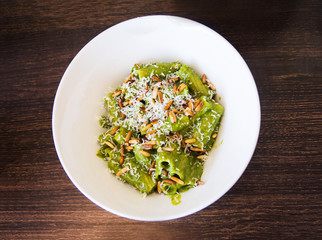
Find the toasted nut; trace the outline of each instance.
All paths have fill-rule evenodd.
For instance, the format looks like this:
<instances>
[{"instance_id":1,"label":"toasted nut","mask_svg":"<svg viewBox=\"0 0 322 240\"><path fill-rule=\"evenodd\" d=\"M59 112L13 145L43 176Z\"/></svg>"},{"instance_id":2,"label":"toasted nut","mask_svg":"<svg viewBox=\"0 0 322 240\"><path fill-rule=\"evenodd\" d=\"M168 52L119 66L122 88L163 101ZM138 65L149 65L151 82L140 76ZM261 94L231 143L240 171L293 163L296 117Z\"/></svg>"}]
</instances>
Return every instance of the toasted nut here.
<instances>
[{"instance_id":1,"label":"toasted nut","mask_svg":"<svg viewBox=\"0 0 322 240\"><path fill-rule=\"evenodd\" d=\"M151 154L145 151L141 150L137 151L144 156L148 157L152 155Z\"/></svg>"},{"instance_id":2,"label":"toasted nut","mask_svg":"<svg viewBox=\"0 0 322 240\"><path fill-rule=\"evenodd\" d=\"M203 160L207 158L207 156L205 155L201 155L197 156L198 159L202 159Z\"/></svg>"},{"instance_id":3,"label":"toasted nut","mask_svg":"<svg viewBox=\"0 0 322 240\"><path fill-rule=\"evenodd\" d=\"M162 173L166 176L168 175L168 172L164 169L162 169Z\"/></svg>"},{"instance_id":4,"label":"toasted nut","mask_svg":"<svg viewBox=\"0 0 322 240\"><path fill-rule=\"evenodd\" d=\"M120 157L119 165L122 165L124 161L124 156L122 154Z\"/></svg>"},{"instance_id":5,"label":"toasted nut","mask_svg":"<svg viewBox=\"0 0 322 240\"><path fill-rule=\"evenodd\" d=\"M189 101L188 106L191 110L193 110L193 106L194 108L192 101Z\"/></svg>"},{"instance_id":6,"label":"toasted nut","mask_svg":"<svg viewBox=\"0 0 322 240\"><path fill-rule=\"evenodd\" d=\"M174 136L166 136L167 138L171 140L175 138Z\"/></svg>"},{"instance_id":7,"label":"toasted nut","mask_svg":"<svg viewBox=\"0 0 322 240\"><path fill-rule=\"evenodd\" d=\"M123 107L121 99L116 100L118 101L118 104L121 109Z\"/></svg>"},{"instance_id":8,"label":"toasted nut","mask_svg":"<svg viewBox=\"0 0 322 240\"><path fill-rule=\"evenodd\" d=\"M155 100L153 99L151 99L152 103L155 104Z\"/></svg>"},{"instance_id":9,"label":"toasted nut","mask_svg":"<svg viewBox=\"0 0 322 240\"><path fill-rule=\"evenodd\" d=\"M207 84L213 91L217 91L216 90L213 84L209 82L207 82Z\"/></svg>"},{"instance_id":10,"label":"toasted nut","mask_svg":"<svg viewBox=\"0 0 322 240\"><path fill-rule=\"evenodd\" d=\"M195 109L196 112L198 112L202 107L204 103L202 100L197 106Z\"/></svg>"},{"instance_id":11,"label":"toasted nut","mask_svg":"<svg viewBox=\"0 0 322 240\"><path fill-rule=\"evenodd\" d=\"M125 79L124 83L126 83L133 78L133 74L131 74Z\"/></svg>"},{"instance_id":12,"label":"toasted nut","mask_svg":"<svg viewBox=\"0 0 322 240\"><path fill-rule=\"evenodd\" d=\"M204 185L205 183L203 181L199 180L195 182L199 185Z\"/></svg>"},{"instance_id":13,"label":"toasted nut","mask_svg":"<svg viewBox=\"0 0 322 240\"><path fill-rule=\"evenodd\" d=\"M140 109L142 112L146 112L146 109L144 107L140 107Z\"/></svg>"},{"instance_id":14,"label":"toasted nut","mask_svg":"<svg viewBox=\"0 0 322 240\"><path fill-rule=\"evenodd\" d=\"M174 78L169 78L168 81L171 82L175 82L179 80L179 77L172 77Z\"/></svg>"},{"instance_id":15,"label":"toasted nut","mask_svg":"<svg viewBox=\"0 0 322 240\"><path fill-rule=\"evenodd\" d=\"M128 104L133 105L133 102L134 98L132 96L130 99L130 103Z\"/></svg>"},{"instance_id":16,"label":"toasted nut","mask_svg":"<svg viewBox=\"0 0 322 240\"><path fill-rule=\"evenodd\" d=\"M207 78L205 74L203 74L202 79L202 83L205 84L206 82L206 78Z\"/></svg>"},{"instance_id":17,"label":"toasted nut","mask_svg":"<svg viewBox=\"0 0 322 240\"><path fill-rule=\"evenodd\" d=\"M180 92L187 86L183 83L179 85L177 92L177 94L178 94L182 93Z\"/></svg>"},{"instance_id":18,"label":"toasted nut","mask_svg":"<svg viewBox=\"0 0 322 240\"><path fill-rule=\"evenodd\" d=\"M132 144L136 144L140 141L138 139L132 138L133 139L129 140L129 143Z\"/></svg>"},{"instance_id":19,"label":"toasted nut","mask_svg":"<svg viewBox=\"0 0 322 240\"><path fill-rule=\"evenodd\" d=\"M192 138L193 139L189 139L185 140L185 143L192 143L196 142L196 139Z\"/></svg>"},{"instance_id":20,"label":"toasted nut","mask_svg":"<svg viewBox=\"0 0 322 240\"><path fill-rule=\"evenodd\" d=\"M175 136L176 135L180 140L181 137L179 133L177 132L173 132Z\"/></svg>"},{"instance_id":21,"label":"toasted nut","mask_svg":"<svg viewBox=\"0 0 322 240\"><path fill-rule=\"evenodd\" d=\"M155 76L152 76L152 79L156 81L160 82L163 81L159 78Z\"/></svg>"},{"instance_id":22,"label":"toasted nut","mask_svg":"<svg viewBox=\"0 0 322 240\"><path fill-rule=\"evenodd\" d=\"M217 102L213 99L210 100L214 103L215 103Z\"/></svg>"},{"instance_id":23,"label":"toasted nut","mask_svg":"<svg viewBox=\"0 0 322 240\"><path fill-rule=\"evenodd\" d=\"M158 181L157 186L157 190L160 195L162 193L161 186L161 181Z\"/></svg>"},{"instance_id":24,"label":"toasted nut","mask_svg":"<svg viewBox=\"0 0 322 240\"><path fill-rule=\"evenodd\" d=\"M125 155L124 154L124 146L123 145L119 146L121 147L120 151L121 149L121 156Z\"/></svg>"},{"instance_id":25,"label":"toasted nut","mask_svg":"<svg viewBox=\"0 0 322 240\"><path fill-rule=\"evenodd\" d=\"M172 180L168 179L163 179L165 180L161 181L169 184L174 184L176 183Z\"/></svg>"},{"instance_id":26,"label":"toasted nut","mask_svg":"<svg viewBox=\"0 0 322 240\"><path fill-rule=\"evenodd\" d=\"M157 132L157 130L153 129L155 130L152 130L145 135L147 136L153 134Z\"/></svg>"},{"instance_id":27,"label":"toasted nut","mask_svg":"<svg viewBox=\"0 0 322 240\"><path fill-rule=\"evenodd\" d=\"M171 179L177 183L181 185L184 185L184 182L180 179L176 177L172 176L171 175Z\"/></svg>"},{"instance_id":28,"label":"toasted nut","mask_svg":"<svg viewBox=\"0 0 322 240\"><path fill-rule=\"evenodd\" d=\"M191 146L190 150L193 151L205 152L205 150L200 148L192 147Z\"/></svg>"},{"instance_id":29,"label":"toasted nut","mask_svg":"<svg viewBox=\"0 0 322 240\"><path fill-rule=\"evenodd\" d=\"M159 102L163 103L163 94L160 92L158 92L158 94Z\"/></svg>"},{"instance_id":30,"label":"toasted nut","mask_svg":"<svg viewBox=\"0 0 322 240\"><path fill-rule=\"evenodd\" d=\"M111 143L112 142L107 141L104 143L110 147L110 148L114 149L115 146Z\"/></svg>"},{"instance_id":31,"label":"toasted nut","mask_svg":"<svg viewBox=\"0 0 322 240\"><path fill-rule=\"evenodd\" d=\"M157 152L161 152L162 150L162 148L160 146L157 150Z\"/></svg>"},{"instance_id":32,"label":"toasted nut","mask_svg":"<svg viewBox=\"0 0 322 240\"><path fill-rule=\"evenodd\" d=\"M149 129L152 125L151 123L142 128L142 132L144 132Z\"/></svg>"},{"instance_id":33,"label":"toasted nut","mask_svg":"<svg viewBox=\"0 0 322 240\"><path fill-rule=\"evenodd\" d=\"M127 172L130 168L129 166L126 166L120 170L116 175L117 176L119 176Z\"/></svg>"},{"instance_id":34,"label":"toasted nut","mask_svg":"<svg viewBox=\"0 0 322 240\"><path fill-rule=\"evenodd\" d=\"M214 133L212 136L212 138L216 138L217 137L217 133Z\"/></svg>"},{"instance_id":35,"label":"toasted nut","mask_svg":"<svg viewBox=\"0 0 322 240\"><path fill-rule=\"evenodd\" d=\"M112 135L114 135L120 127L121 126L117 126L109 133Z\"/></svg>"},{"instance_id":36,"label":"toasted nut","mask_svg":"<svg viewBox=\"0 0 322 240\"><path fill-rule=\"evenodd\" d=\"M192 116L192 118L195 114L190 110L188 109L187 108L186 113L188 116Z\"/></svg>"},{"instance_id":37,"label":"toasted nut","mask_svg":"<svg viewBox=\"0 0 322 240\"><path fill-rule=\"evenodd\" d=\"M194 104L194 108L196 108L200 102L200 100L196 100L198 101Z\"/></svg>"},{"instance_id":38,"label":"toasted nut","mask_svg":"<svg viewBox=\"0 0 322 240\"><path fill-rule=\"evenodd\" d=\"M178 85L174 84L173 89L173 93L176 94L177 94L177 86Z\"/></svg>"},{"instance_id":39,"label":"toasted nut","mask_svg":"<svg viewBox=\"0 0 322 240\"><path fill-rule=\"evenodd\" d=\"M150 123L153 125L155 124L158 123L158 120L156 120Z\"/></svg>"},{"instance_id":40,"label":"toasted nut","mask_svg":"<svg viewBox=\"0 0 322 240\"><path fill-rule=\"evenodd\" d=\"M154 87L152 94L152 99L156 99L156 98L158 94L158 87Z\"/></svg>"},{"instance_id":41,"label":"toasted nut","mask_svg":"<svg viewBox=\"0 0 322 240\"><path fill-rule=\"evenodd\" d=\"M164 109L164 111L168 110L173 102L173 100L172 100L168 102Z\"/></svg>"},{"instance_id":42,"label":"toasted nut","mask_svg":"<svg viewBox=\"0 0 322 240\"><path fill-rule=\"evenodd\" d=\"M127 146L125 147L127 151L129 151L133 150L134 147L130 146Z\"/></svg>"},{"instance_id":43,"label":"toasted nut","mask_svg":"<svg viewBox=\"0 0 322 240\"><path fill-rule=\"evenodd\" d=\"M147 141L143 143L146 144L151 145L155 145L158 143L155 141Z\"/></svg>"},{"instance_id":44,"label":"toasted nut","mask_svg":"<svg viewBox=\"0 0 322 240\"><path fill-rule=\"evenodd\" d=\"M147 91L149 86L147 82L146 85L145 90Z\"/></svg>"},{"instance_id":45,"label":"toasted nut","mask_svg":"<svg viewBox=\"0 0 322 240\"><path fill-rule=\"evenodd\" d=\"M135 63L134 66L138 66L143 64L142 63Z\"/></svg>"},{"instance_id":46,"label":"toasted nut","mask_svg":"<svg viewBox=\"0 0 322 240\"><path fill-rule=\"evenodd\" d=\"M121 115L122 120L123 119L127 116L123 113Z\"/></svg>"},{"instance_id":47,"label":"toasted nut","mask_svg":"<svg viewBox=\"0 0 322 240\"><path fill-rule=\"evenodd\" d=\"M123 102L123 107L127 106L129 103L129 101L125 101L127 102Z\"/></svg>"},{"instance_id":48,"label":"toasted nut","mask_svg":"<svg viewBox=\"0 0 322 240\"><path fill-rule=\"evenodd\" d=\"M172 110L173 112L178 114L182 114L183 113L177 110L178 109L173 108Z\"/></svg>"},{"instance_id":49,"label":"toasted nut","mask_svg":"<svg viewBox=\"0 0 322 240\"><path fill-rule=\"evenodd\" d=\"M169 113L170 119L172 123L176 123L176 117L173 111L169 111Z\"/></svg>"},{"instance_id":50,"label":"toasted nut","mask_svg":"<svg viewBox=\"0 0 322 240\"><path fill-rule=\"evenodd\" d=\"M150 169L148 173L150 176L152 174L154 166L155 166L155 161L153 161L150 167Z\"/></svg>"},{"instance_id":51,"label":"toasted nut","mask_svg":"<svg viewBox=\"0 0 322 240\"><path fill-rule=\"evenodd\" d=\"M182 138L181 142L183 147L186 148L186 144L184 140Z\"/></svg>"},{"instance_id":52,"label":"toasted nut","mask_svg":"<svg viewBox=\"0 0 322 240\"><path fill-rule=\"evenodd\" d=\"M126 136L125 141L126 142L128 142L130 139L132 135L132 131L129 131Z\"/></svg>"},{"instance_id":53,"label":"toasted nut","mask_svg":"<svg viewBox=\"0 0 322 240\"><path fill-rule=\"evenodd\" d=\"M120 90L115 92L110 96L115 97L121 94L122 92L122 90Z\"/></svg>"},{"instance_id":54,"label":"toasted nut","mask_svg":"<svg viewBox=\"0 0 322 240\"><path fill-rule=\"evenodd\" d=\"M136 102L137 100L138 102L142 100L144 96L142 96L138 98L137 98Z\"/></svg>"},{"instance_id":55,"label":"toasted nut","mask_svg":"<svg viewBox=\"0 0 322 240\"><path fill-rule=\"evenodd\" d=\"M174 151L174 148L170 147L162 147L163 150L168 151Z\"/></svg>"},{"instance_id":56,"label":"toasted nut","mask_svg":"<svg viewBox=\"0 0 322 240\"><path fill-rule=\"evenodd\" d=\"M153 145L149 144L143 144L141 147L142 149L147 150L151 150L153 147Z\"/></svg>"}]
</instances>

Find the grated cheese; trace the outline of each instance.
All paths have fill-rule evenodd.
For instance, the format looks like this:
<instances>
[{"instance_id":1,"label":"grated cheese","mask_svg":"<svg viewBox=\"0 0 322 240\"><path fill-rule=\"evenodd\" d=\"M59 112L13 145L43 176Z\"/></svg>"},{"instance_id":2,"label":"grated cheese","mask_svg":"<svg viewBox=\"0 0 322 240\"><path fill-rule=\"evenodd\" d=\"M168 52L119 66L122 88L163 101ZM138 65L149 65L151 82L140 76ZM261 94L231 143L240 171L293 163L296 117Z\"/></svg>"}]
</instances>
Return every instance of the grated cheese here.
<instances>
[{"instance_id":1,"label":"grated cheese","mask_svg":"<svg viewBox=\"0 0 322 240\"><path fill-rule=\"evenodd\" d=\"M153 70L148 77L139 78L139 77L134 70L131 74L134 82L129 82L123 83L120 89L126 89L125 93L120 94L115 98L119 99L123 99L130 102L130 104L123 104L121 111L126 117L123 119L118 119L116 124L135 131L140 131L144 122L151 122L157 120L159 121L151 127L151 130L156 128L158 136L169 134L169 129L164 127L168 124L167 120L167 110L175 109L182 109L188 100L194 102L194 100L190 94L174 94L173 89L175 83L167 81L169 79L179 77L174 73L160 75L165 78L159 83L151 78L155 75ZM158 87L158 91L162 93L163 99L162 103L161 101L153 96L153 90ZM164 110L167 105L171 100L172 102L170 109ZM145 113L139 109L143 107L145 108Z\"/></svg>"}]
</instances>

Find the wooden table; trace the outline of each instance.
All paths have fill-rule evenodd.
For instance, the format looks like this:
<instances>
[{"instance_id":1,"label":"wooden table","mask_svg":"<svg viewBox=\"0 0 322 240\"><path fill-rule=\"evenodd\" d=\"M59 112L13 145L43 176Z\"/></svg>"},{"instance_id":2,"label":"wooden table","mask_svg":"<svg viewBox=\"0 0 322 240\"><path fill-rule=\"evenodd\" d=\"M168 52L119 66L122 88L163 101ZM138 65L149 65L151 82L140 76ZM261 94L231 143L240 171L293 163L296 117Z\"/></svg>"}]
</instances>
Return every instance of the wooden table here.
<instances>
[{"instance_id":1,"label":"wooden table","mask_svg":"<svg viewBox=\"0 0 322 240\"><path fill-rule=\"evenodd\" d=\"M1 57L0 122L1 130L0 145L0 239L197 239L322 239L321 207L322 113L322 2L318 0L266 1L247 0L213 1L170 0L128 1L122 0L88 1L66 0L48 1L2 0L0 4L0 49ZM105 211L91 202L79 192L66 175L57 157L52 138L51 121L52 107L57 87L64 71L77 52L91 39L110 26L131 18L153 14L166 14L186 17L205 24L225 37L242 55L251 69L259 91L262 111L262 124L257 148L249 165L242 177L232 189L218 201L205 209L187 217L166 222L142 222L122 218Z\"/></svg>"}]
</instances>

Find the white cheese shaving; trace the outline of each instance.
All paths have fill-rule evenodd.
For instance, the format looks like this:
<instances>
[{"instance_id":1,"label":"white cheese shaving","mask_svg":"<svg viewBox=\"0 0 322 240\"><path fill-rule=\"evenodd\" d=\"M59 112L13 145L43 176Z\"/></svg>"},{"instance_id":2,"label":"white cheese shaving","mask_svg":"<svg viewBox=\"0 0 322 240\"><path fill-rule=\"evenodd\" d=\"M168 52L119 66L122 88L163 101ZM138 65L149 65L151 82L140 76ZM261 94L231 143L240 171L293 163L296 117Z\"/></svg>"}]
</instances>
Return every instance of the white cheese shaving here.
<instances>
[{"instance_id":1,"label":"white cheese shaving","mask_svg":"<svg viewBox=\"0 0 322 240\"><path fill-rule=\"evenodd\" d=\"M174 84L179 84L177 83L169 83L168 79L177 77L176 73L163 74L164 78L161 83L152 79L153 71L151 71L150 77L143 77L139 79L135 72L132 72L134 82L128 81L127 83L123 83L120 89L125 89L125 94L118 95L117 99L124 97L125 101L130 101L130 104L122 108L121 112L126 116L125 119L118 119L116 123L134 131L140 131L140 130L145 122L149 123L158 119L158 123L149 128L149 131L156 129L158 136L169 134L169 123L167 120L168 117L166 112L174 108L180 111L186 103L186 101L194 100L190 94L181 94L183 95L174 94L173 89ZM157 87L159 92L161 92L163 96L163 102L160 102L158 97L155 99L152 98L152 92L155 87ZM173 101L171 107L167 111L163 110L169 101ZM149 139L152 137L148 135L147 138ZM145 111L141 111L143 107ZM148 83L148 88L146 88Z\"/></svg>"}]
</instances>

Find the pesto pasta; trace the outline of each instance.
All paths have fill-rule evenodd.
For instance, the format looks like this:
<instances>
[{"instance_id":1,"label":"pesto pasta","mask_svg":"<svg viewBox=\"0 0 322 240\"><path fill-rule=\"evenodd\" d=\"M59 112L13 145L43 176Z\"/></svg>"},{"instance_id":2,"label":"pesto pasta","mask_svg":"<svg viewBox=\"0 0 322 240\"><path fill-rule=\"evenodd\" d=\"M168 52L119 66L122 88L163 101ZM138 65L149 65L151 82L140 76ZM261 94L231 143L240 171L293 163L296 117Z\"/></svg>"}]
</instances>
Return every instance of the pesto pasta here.
<instances>
[{"instance_id":1,"label":"pesto pasta","mask_svg":"<svg viewBox=\"0 0 322 240\"><path fill-rule=\"evenodd\" d=\"M180 203L180 193L204 183L201 179L203 171L203 164L216 139L224 109L221 105L214 100L216 92L214 86L207 80L204 74L201 79L189 66L176 62L167 63L135 64L129 75L121 86L113 92L108 94L104 99L108 111L107 115L100 118L100 124L106 131L98 137L100 146L97 155L106 161L109 169L119 178L137 188L141 193L148 194L155 191L161 194L169 195L174 205Z\"/></svg>"}]
</instances>

